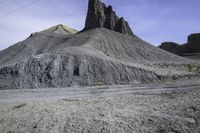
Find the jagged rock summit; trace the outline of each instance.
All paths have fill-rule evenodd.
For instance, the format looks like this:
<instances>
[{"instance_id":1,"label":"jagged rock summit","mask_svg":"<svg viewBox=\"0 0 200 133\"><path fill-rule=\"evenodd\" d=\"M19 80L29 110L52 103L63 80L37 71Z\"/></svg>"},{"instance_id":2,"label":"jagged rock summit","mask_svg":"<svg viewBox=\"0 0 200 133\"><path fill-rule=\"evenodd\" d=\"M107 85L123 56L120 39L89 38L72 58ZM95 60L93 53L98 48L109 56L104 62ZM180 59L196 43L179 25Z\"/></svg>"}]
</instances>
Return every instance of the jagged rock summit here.
<instances>
[{"instance_id":1,"label":"jagged rock summit","mask_svg":"<svg viewBox=\"0 0 200 133\"><path fill-rule=\"evenodd\" d=\"M88 9L88 11L85 26L84 30L88 30L96 28L107 28L107 29L115 31L120 33L129 35L133 35L133 33L127 21L125 21L123 17L119 18L113 10L112 6L108 6L108 7L102 2L99 0L89 0Z\"/></svg>"}]
</instances>

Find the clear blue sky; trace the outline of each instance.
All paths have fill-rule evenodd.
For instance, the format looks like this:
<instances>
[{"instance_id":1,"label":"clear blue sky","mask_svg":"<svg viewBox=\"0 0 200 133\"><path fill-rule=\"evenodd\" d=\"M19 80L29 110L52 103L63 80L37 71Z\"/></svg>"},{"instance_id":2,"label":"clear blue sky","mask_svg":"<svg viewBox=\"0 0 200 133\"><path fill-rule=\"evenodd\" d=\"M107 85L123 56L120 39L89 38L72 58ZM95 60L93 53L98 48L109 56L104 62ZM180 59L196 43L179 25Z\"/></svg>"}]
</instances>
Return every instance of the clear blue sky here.
<instances>
[{"instance_id":1,"label":"clear blue sky","mask_svg":"<svg viewBox=\"0 0 200 133\"><path fill-rule=\"evenodd\" d=\"M149 42L154 45L158 45L164 41L172 41L180 43L186 42L187 36L192 33L200 32L200 0L103 0L107 5L111 4L116 11L119 17L123 16L129 23L134 33L144 40ZM57 24L65 24L76 29L80 30L84 27L85 19L87 11L87 6L88 0L0 0L0 50L5 48L15 43L23 40L27 38L32 32L36 32L48 28Z\"/></svg>"}]
</instances>

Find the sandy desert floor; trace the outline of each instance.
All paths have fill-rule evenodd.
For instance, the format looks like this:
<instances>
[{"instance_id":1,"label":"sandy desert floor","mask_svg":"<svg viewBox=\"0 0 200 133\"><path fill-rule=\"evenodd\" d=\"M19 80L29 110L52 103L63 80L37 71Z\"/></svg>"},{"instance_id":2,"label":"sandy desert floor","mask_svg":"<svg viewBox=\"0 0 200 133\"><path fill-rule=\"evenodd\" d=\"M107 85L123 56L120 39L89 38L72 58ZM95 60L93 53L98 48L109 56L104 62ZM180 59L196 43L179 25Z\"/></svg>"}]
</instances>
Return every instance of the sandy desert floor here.
<instances>
[{"instance_id":1,"label":"sandy desert floor","mask_svg":"<svg viewBox=\"0 0 200 133\"><path fill-rule=\"evenodd\" d=\"M27 90L4 90L0 91L0 133L200 133L200 84L199 80L194 80L192 81L184 81L172 83L140 85L114 86L99 86L78 88L80 87L64 88L35 89Z\"/></svg>"}]
</instances>

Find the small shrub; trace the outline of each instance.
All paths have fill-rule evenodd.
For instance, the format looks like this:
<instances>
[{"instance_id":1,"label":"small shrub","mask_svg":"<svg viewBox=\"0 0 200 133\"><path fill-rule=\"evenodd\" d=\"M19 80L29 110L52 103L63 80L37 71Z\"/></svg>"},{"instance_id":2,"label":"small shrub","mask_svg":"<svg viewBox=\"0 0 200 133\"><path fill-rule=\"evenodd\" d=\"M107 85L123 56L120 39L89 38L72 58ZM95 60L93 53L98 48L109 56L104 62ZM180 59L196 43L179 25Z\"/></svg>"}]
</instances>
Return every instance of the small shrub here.
<instances>
[{"instance_id":1,"label":"small shrub","mask_svg":"<svg viewBox=\"0 0 200 133\"><path fill-rule=\"evenodd\" d=\"M200 72L200 66L197 66L196 69L197 72Z\"/></svg>"},{"instance_id":2,"label":"small shrub","mask_svg":"<svg viewBox=\"0 0 200 133\"><path fill-rule=\"evenodd\" d=\"M188 64L187 67L190 72L192 71L193 66L190 64Z\"/></svg>"}]
</instances>

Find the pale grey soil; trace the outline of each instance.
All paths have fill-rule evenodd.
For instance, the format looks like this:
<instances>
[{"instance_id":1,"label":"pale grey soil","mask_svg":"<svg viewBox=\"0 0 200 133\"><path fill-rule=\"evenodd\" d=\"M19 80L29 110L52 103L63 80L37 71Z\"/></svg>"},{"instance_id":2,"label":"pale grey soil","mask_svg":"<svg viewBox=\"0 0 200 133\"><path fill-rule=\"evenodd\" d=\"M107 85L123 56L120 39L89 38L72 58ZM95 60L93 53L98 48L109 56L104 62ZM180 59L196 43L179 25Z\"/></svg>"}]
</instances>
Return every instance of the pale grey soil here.
<instances>
[{"instance_id":1,"label":"pale grey soil","mask_svg":"<svg viewBox=\"0 0 200 133\"><path fill-rule=\"evenodd\" d=\"M186 81L174 83L155 84L128 86L118 86L90 87L80 88L76 87L63 89L45 89L23 90L8 90L0 91L0 133L53 133L90 132L94 133L96 132L107 133L111 132L116 133L130 132L131 133L199 133L200 129L200 87L199 80L194 81Z\"/></svg>"},{"instance_id":2,"label":"pale grey soil","mask_svg":"<svg viewBox=\"0 0 200 133\"><path fill-rule=\"evenodd\" d=\"M200 61L200 53L195 53L193 54L189 54L183 56L186 58L187 58L195 60Z\"/></svg>"}]
</instances>

